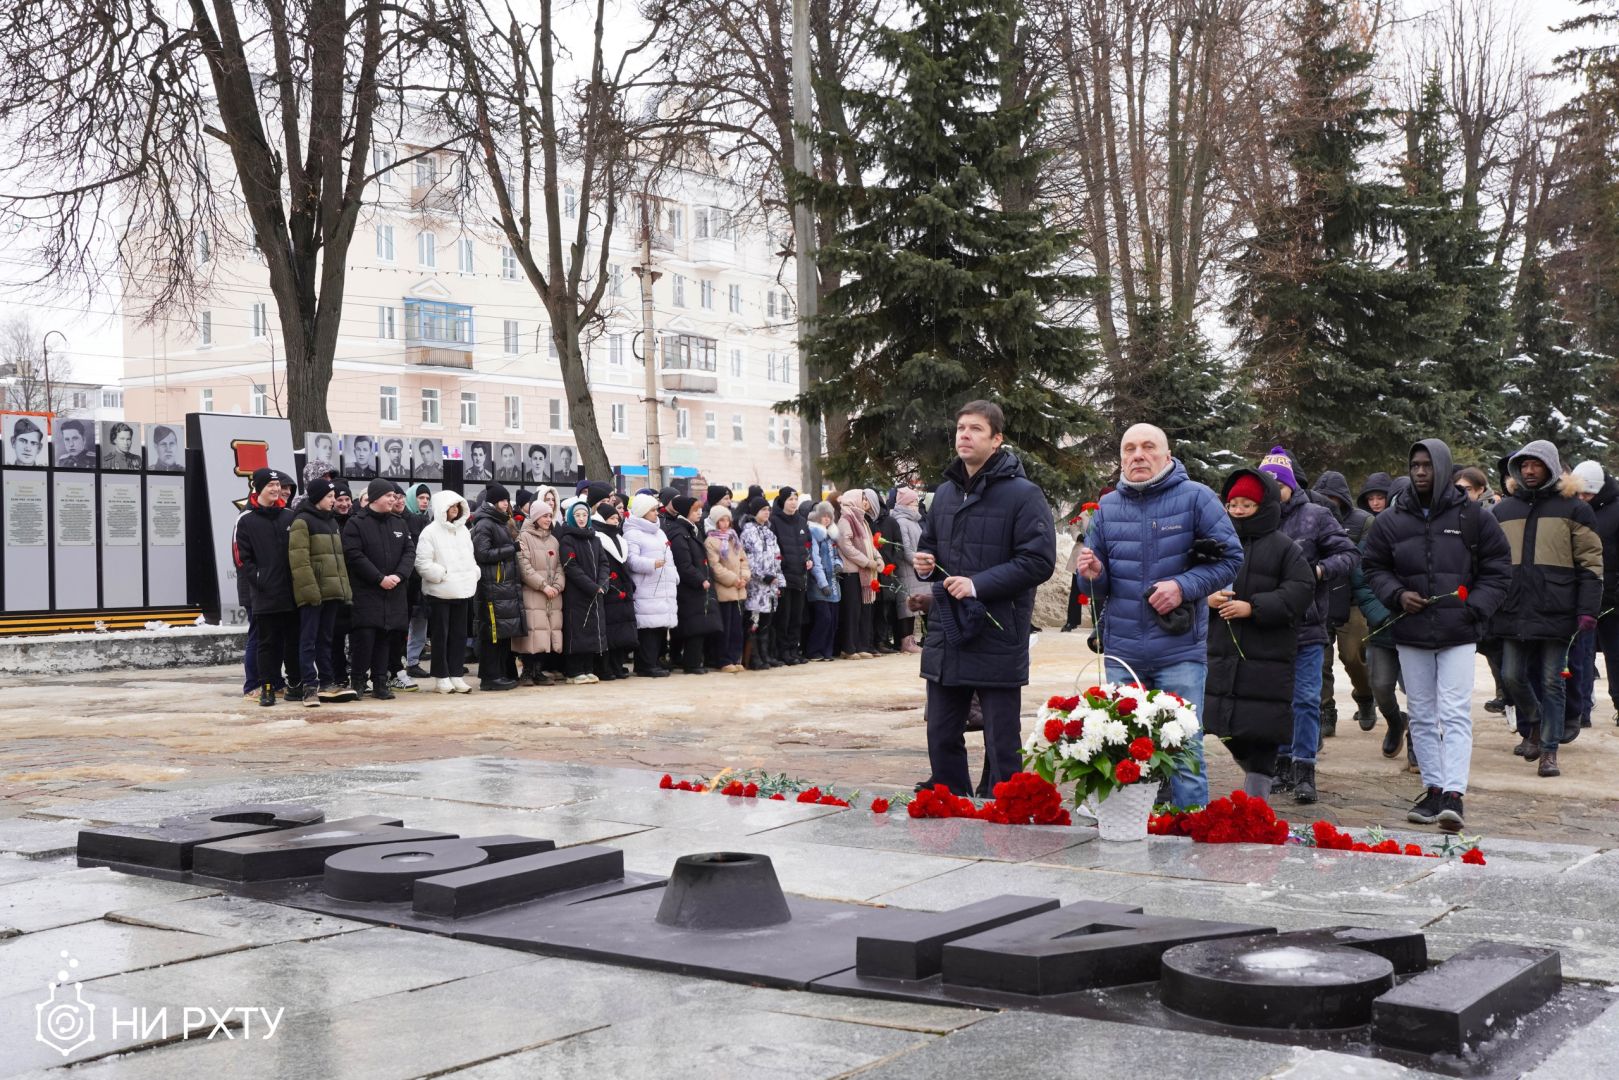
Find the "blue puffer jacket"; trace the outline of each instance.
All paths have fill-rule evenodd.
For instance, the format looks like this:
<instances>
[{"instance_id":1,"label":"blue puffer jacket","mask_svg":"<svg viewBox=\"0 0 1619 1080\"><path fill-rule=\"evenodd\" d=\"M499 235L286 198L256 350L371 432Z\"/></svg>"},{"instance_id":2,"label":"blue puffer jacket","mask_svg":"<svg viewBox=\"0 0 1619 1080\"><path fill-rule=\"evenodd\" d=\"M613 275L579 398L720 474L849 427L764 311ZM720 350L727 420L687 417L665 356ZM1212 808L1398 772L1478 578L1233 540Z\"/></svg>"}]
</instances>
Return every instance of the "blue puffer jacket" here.
<instances>
[{"instance_id":1,"label":"blue puffer jacket","mask_svg":"<svg viewBox=\"0 0 1619 1080\"><path fill-rule=\"evenodd\" d=\"M1299 645L1326 645L1329 638L1327 627L1332 589L1342 582L1347 582L1361 561L1360 550L1331 511L1326 507L1295 497L1282 504L1283 515L1279 531L1297 542L1313 572L1319 567L1314 599L1299 626Z\"/></svg>"},{"instance_id":2,"label":"blue puffer jacket","mask_svg":"<svg viewBox=\"0 0 1619 1080\"><path fill-rule=\"evenodd\" d=\"M811 559L813 564L809 573L807 596L809 602L821 602L838 603L841 598L839 574L843 568L836 545L825 528L813 522L809 525L812 546Z\"/></svg>"},{"instance_id":3,"label":"blue puffer jacket","mask_svg":"<svg viewBox=\"0 0 1619 1080\"><path fill-rule=\"evenodd\" d=\"M1103 603L1101 631L1107 653L1135 667L1157 669L1180 662L1207 663L1208 604L1201 602L1210 594L1234 581L1242 564L1241 545L1218 496L1206 486L1191 480L1179 461L1173 458L1170 472L1164 478L1141 492L1122 485L1102 498L1084 540L1102 563L1103 573L1093 581L1080 580L1082 589ZM1144 595L1154 583L1166 580L1177 581L1184 599L1192 602L1193 629L1178 636L1160 628ZM1193 541L1205 538L1216 541L1226 554L1220 562L1189 565Z\"/></svg>"},{"instance_id":4,"label":"blue puffer jacket","mask_svg":"<svg viewBox=\"0 0 1619 1080\"><path fill-rule=\"evenodd\" d=\"M971 603L952 600L940 585L933 588L934 605L921 661L921 676L943 685L993 688L1025 686L1029 676L1029 639L1036 588L1053 576L1056 547L1053 513L1041 489L1027 478L1021 464L1013 454L1000 449L969 479L959 458L948 466L925 519L917 551L935 555L936 569L925 581L940 582L952 575L969 577L987 614L979 631L961 644L951 644L952 633L934 632L947 620L971 620Z\"/></svg>"}]
</instances>

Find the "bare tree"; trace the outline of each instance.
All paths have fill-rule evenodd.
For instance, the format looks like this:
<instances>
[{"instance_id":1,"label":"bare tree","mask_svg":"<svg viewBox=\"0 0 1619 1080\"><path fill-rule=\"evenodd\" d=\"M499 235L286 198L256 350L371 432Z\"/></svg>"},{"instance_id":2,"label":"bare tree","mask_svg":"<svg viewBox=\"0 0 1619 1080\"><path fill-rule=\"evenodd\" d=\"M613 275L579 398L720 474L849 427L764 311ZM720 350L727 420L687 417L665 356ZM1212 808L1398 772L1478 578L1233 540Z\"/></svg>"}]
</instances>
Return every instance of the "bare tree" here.
<instances>
[{"instance_id":1,"label":"bare tree","mask_svg":"<svg viewBox=\"0 0 1619 1080\"><path fill-rule=\"evenodd\" d=\"M5 381L4 407L11 411L66 413L71 391L63 385L72 380L73 368L71 357L64 352L46 352L45 332L26 314L19 314L0 322L0 378Z\"/></svg>"},{"instance_id":2,"label":"bare tree","mask_svg":"<svg viewBox=\"0 0 1619 1080\"><path fill-rule=\"evenodd\" d=\"M105 246L114 246L124 272L126 304L147 321L190 307L208 284L208 260L232 232L263 258L280 319L293 435L330 428L325 404L341 315L349 247L372 170L372 144L386 83L413 59L397 32L397 8L380 0L263 0L192 0L176 8L150 0L10 0L0 19L0 127L14 151L1 166L0 218L35 225L46 238L37 259L39 281L84 272L98 276Z\"/></svg>"}]
</instances>

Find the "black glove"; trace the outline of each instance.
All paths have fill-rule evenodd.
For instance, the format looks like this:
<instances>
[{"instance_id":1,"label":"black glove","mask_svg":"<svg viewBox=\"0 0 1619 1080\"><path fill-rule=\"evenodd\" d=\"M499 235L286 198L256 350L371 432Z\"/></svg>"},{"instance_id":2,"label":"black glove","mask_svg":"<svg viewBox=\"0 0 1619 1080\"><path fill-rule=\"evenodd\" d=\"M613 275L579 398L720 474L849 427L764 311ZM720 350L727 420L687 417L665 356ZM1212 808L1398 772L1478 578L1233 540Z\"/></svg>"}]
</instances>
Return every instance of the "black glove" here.
<instances>
[{"instance_id":1,"label":"black glove","mask_svg":"<svg viewBox=\"0 0 1619 1080\"><path fill-rule=\"evenodd\" d=\"M1225 550L1219 542L1211 538L1199 538L1194 541L1188 560L1190 565L1206 565L1218 563L1225 558Z\"/></svg>"}]
</instances>

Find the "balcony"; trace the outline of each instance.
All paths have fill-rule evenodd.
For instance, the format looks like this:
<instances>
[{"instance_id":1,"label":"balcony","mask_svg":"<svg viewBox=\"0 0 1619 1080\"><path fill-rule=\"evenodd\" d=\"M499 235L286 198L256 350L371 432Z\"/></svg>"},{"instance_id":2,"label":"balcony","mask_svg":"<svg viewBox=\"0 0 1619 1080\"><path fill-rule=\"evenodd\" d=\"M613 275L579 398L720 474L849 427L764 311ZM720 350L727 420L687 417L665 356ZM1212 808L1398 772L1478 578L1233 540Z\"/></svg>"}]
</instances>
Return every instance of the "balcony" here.
<instances>
[{"instance_id":1,"label":"balcony","mask_svg":"<svg viewBox=\"0 0 1619 1080\"><path fill-rule=\"evenodd\" d=\"M407 298L404 300L406 359L407 363L424 366L470 369L472 365L473 331L471 306Z\"/></svg>"},{"instance_id":2,"label":"balcony","mask_svg":"<svg viewBox=\"0 0 1619 1080\"><path fill-rule=\"evenodd\" d=\"M419 343L406 342L406 364L430 367L471 369L473 365L471 351L426 346Z\"/></svg>"},{"instance_id":3,"label":"balcony","mask_svg":"<svg viewBox=\"0 0 1619 1080\"><path fill-rule=\"evenodd\" d=\"M716 376L687 371L663 372L660 380L664 389L686 393L718 394L718 381Z\"/></svg>"},{"instance_id":4,"label":"balcony","mask_svg":"<svg viewBox=\"0 0 1619 1080\"><path fill-rule=\"evenodd\" d=\"M717 339L690 334L663 334L659 343L662 359L661 383L666 390L713 394L718 392L717 367Z\"/></svg>"},{"instance_id":5,"label":"balcony","mask_svg":"<svg viewBox=\"0 0 1619 1080\"><path fill-rule=\"evenodd\" d=\"M411 189L410 202L413 209L420 210L451 210L456 207L457 193L454 185L447 183L415 184Z\"/></svg>"},{"instance_id":6,"label":"balcony","mask_svg":"<svg viewBox=\"0 0 1619 1080\"><path fill-rule=\"evenodd\" d=\"M733 240L721 237L702 237L692 240L690 260L699 267L725 269L734 267L737 262L737 249Z\"/></svg>"}]
</instances>

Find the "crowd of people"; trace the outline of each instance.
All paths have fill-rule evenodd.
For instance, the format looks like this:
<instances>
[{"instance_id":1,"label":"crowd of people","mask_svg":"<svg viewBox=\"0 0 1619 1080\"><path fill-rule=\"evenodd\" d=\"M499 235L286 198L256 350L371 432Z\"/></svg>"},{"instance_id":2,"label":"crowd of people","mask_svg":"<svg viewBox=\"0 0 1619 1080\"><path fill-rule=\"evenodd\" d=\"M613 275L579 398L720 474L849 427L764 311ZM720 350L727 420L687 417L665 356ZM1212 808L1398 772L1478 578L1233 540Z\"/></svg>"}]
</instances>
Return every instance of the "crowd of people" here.
<instances>
[{"instance_id":1,"label":"crowd of people","mask_svg":"<svg viewBox=\"0 0 1619 1080\"><path fill-rule=\"evenodd\" d=\"M470 693L466 664L476 662L479 691L683 674L731 673L921 650L910 597L921 588L913 565L921 535L923 493L911 488L848 490L818 503L785 486L769 500L757 485L741 498L727 488L709 488L702 499L671 488L625 495L606 483L585 481L561 501L555 489L516 491L491 481L470 501L460 493L375 478L358 494L324 461L307 465L301 494L291 476L266 468L252 475L250 502L233 532L240 602L250 615L244 693L266 707L284 699L313 707L417 690L420 678L442 693Z\"/></svg>"}]
</instances>

